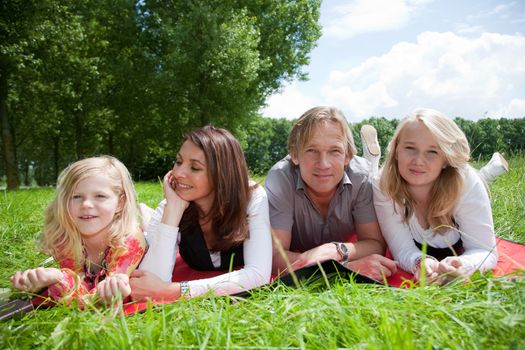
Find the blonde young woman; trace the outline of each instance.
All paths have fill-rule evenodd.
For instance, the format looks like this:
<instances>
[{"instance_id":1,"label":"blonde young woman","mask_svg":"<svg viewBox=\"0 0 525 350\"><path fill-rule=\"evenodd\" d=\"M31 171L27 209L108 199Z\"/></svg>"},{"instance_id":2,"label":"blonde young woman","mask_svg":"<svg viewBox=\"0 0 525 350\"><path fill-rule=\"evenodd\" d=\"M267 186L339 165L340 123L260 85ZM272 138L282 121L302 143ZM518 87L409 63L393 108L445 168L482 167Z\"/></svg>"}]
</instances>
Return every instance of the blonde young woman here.
<instances>
[{"instance_id":1,"label":"blonde young woman","mask_svg":"<svg viewBox=\"0 0 525 350\"><path fill-rule=\"evenodd\" d=\"M429 109L418 109L401 121L389 145L386 161L380 173L379 181L374 187L374 204L382 231L394 259L399 261L401 269L414 273L417 280L422 277L421 271L425 271L426 277L440 284L445 283L454 277L466 277L478 270L482 271L494 268L497 262L497 254L491 207L486 185L477 171L468 164L470 149L465 135L452 119L437 111ZM421 248L426 245L426 257Z\"/></svg>"}]
</instances>

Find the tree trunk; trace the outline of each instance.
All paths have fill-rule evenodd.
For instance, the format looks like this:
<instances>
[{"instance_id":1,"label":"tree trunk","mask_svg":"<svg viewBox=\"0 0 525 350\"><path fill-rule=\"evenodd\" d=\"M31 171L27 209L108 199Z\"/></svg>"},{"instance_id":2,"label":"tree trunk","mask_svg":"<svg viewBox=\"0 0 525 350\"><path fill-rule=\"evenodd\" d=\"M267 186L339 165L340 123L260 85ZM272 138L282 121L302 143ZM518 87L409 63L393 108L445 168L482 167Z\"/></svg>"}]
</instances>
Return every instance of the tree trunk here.
<instances>
[{"instance_id":1,"label":"tree trunk","mask_svg":"<svg viewBox=\"0 0 525 350\"><path fill-rule=\"evenodd\" d=\"M23 162L24 178L24 185L29 187L31 183L30 174L30 161L26 160Z\"/></svg>"},{"instance_id":2,"label":"tree trunk","mask_svg":"<svg viewBox=\"0 0 525 350\"><path fill-rule=\"evenodd\" d=\"M54 178L51 183L56 184L59 174L59 159L60 155L59 150L59 145L60 137L58 136L54 136L53 141L53 154L54 174Z\"/></svg>"},{"instance_id":3,"label":"tree trunk","mask_svg":"<svg viewBox=\"0 0 525 350\"><path fill-rule=\"evenodd\" d=\"M1 122L3 157L5 164L7 183L7 189L11 190L19 188L18 168L16 158L16 150L14 140L13 132L8 118L7 103L8 90L7 67L0 63L0 118Z\"/></svg>"},{"instance_id":4,"label":"tree trunk","mask_svg":"<svg viewBox=\"0 0 525 350\"><path fill-rule=\"evenodd\" d=\"M82 158L83 156L82 142L83 140L83 112L79 110L76 110L72 113L74 114L75 132L75 147L76 159L78 160Z\"/></svg>"}]
</instances>

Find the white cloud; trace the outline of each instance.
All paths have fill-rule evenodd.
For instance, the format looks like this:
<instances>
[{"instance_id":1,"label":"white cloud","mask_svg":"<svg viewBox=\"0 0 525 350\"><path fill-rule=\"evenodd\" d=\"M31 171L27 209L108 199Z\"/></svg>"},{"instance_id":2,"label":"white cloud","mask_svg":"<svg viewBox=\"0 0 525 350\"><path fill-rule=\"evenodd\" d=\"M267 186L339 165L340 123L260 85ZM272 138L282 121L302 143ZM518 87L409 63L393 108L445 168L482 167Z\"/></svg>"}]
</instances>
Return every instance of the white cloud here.
<instances>
[{"instance_id":1,"label":"white cloud","mask_svg":"<svg viewBox=\"0 0 525 350\"><path fill-rule=\"evenodd\" d=\"M499 110L495 113L498 117L521 118L525 118L525 99L520 99L516 98L511 100L508 104Z\"/></svg>"},{"instance_id":2,"label":"white cloud","mask_svg":"<svg viewBox=\"0 0 525 350\"><path fill-rule=\"evenodd\" d=\"M347 39L363 33L385 31L401 27L407 23L415 11L421 6L429 2L428 0L356 0L354 1L348 1L343 5L332 8L322 17L323 21L323 32L326 37L330 37L338 39Z\"/></svg>"},{"instance_id":3,"label":"white cloud","mask_svg":"<svg viewBox=\"0 0 525 350\"><path fill-rule=\"evenodd\" d=\"M505 35L490 33L485 33L475 38L465 37L449 32L445 33L425 32L419 35L415 43L402 42L397 44L385 55L371 57L358 66L346 71L333 71L327 84L323 87L322 92L328 104L332 104L341 108L350 120L358 121L371 116L402 117L416 107L429 107L440 110L448 115L474 119L483 117L484 113L496 117L521 117L525 115L524 95L525 89L525 37L518 35Z\"/></svg>"},{"instance_id":4,"label":"white cloud","mask_svg":"<svg viewBox=\"0 0 525 350\"><path fill-rule=\"evenodd\" d=\"M291 83L293 84L286 85L281 93L270 96L267 102L267 106L260 111L261 114L267 117L274 118L285 118L292 119L300 117L305 111L317 105L316 101L313 99L308 97L301 93L297 87L296 83Z\"/></svg>"},{"instance_id":5,"label":"white cloud","mask_svg":"<svg viewBox=\"0 0 525 350\"><path fill-rule=\"evenodd\" d=\"M485 18L494 17L505 19L509 17L511 11L516 7L517 3L514 1L512 2L498 5L489 11L483 12L476 14L467 16L468 20L476 20Z\"/></svg>"},{"instance_id":6,"label":"white cloud","mask_svg":"<svg viewBox=\"0 0 525 350\"><path fill-rule=\"evenodd\" d=\"M455 31L459 34L466 34L464 35L470 34L474 34L478 35L484 32L484 27L480 25L471 25L473 26L466 24L458 24L460 25L456 25L456 29Z\"/></svg>"},{"instance_id":7,"label":"white cloud","mask_svg":"<svg viewBox=\"0 0 525 350\"><path fill-rule=\"evenodd\" d=\"M522 14L522 15L518 17L511 20L510 23L515 24L520 24L525 23L525 14Z\"/></svg>"}]
</instances>

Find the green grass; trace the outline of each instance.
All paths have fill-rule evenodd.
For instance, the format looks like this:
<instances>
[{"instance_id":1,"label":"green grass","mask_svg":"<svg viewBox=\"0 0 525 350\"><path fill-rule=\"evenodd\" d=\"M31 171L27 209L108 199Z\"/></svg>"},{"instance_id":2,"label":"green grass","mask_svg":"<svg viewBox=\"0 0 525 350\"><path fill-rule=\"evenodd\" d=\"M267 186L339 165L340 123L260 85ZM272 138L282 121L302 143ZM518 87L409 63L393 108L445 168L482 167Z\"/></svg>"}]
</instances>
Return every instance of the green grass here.
<instances>
[{"instance_id":1,"label":"green grass","mask_svg":"<svg viewBox=\"0 0 525 350\"><path fill-rule=\"evenodd\" d=\"M290 288L279 284L259 289L246 298L214 297L198 298L148 309L145 313L123 316L108 309L90 309L83 311L62 306L35 312L0 323L0 349L44 348L55 349L85 348L89 349L192 348L218 348L245 349L282 348L331 349L341 348L372 349L525 349L525 278L509 279L476 274L470 283L457 282L448 286L405 289L390 288L379 285L359 284L333 276L326 281L320 280L300 289ZM34 240L41 226L43 210L52 197L53 189L35 189L0 193L0 242L3 252L0 258L0 287L9 287L8 276L16 270L34 266L46 258L34 250ZM491 187L495 228L501 237L525 243L525 156L510 159L511 172L499 178ZM138 183L137 190L140 200L154 207L163 196L158 183Z\"/></svg>"}]
</instances>

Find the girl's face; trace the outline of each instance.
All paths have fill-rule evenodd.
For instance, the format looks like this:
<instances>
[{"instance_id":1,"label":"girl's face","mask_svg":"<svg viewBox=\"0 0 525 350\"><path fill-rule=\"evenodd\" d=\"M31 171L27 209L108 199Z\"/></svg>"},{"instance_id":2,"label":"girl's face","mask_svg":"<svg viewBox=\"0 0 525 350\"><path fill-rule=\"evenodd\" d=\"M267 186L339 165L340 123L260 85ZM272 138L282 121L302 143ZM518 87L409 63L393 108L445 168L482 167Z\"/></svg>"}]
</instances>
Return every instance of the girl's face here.
<instances>
[{"instance_id":1,"label":"girl's face","mask_svg":"<svg viewBox=\"0 0 525 350\"><path fill-rule=\"evenodd\" d=\"M415 121L407 124L399 135L399 142L396 149L396 155L397 163L400 175L408 184L411 190L418 188L429 190L440 175L442 170L447 164L445 156L434 137L425 125L420 121Z\"/></svg>"},{"instance_id":2,"label":"girl's face","mask_svg":"<svg viewBox=\"0 0 525 350\"><path fill-rule=\"evenodd\" d=\"M214 191L208 177L208 169L205 156L203 150L187 139L183 144L177 156L172 172L174 179L174 189L179 197L189 202L194 201L202 210L206 211L209 209L214 198Z\"/></svg>"},{"instance_id":3,"label":"girl's face","mask_svg":"<svg viewBox=\"0 0 525 350\"><path fill-rule=\"evenodd\" d=\"M73 192L68 204L68 209L74 223L84 239L104 239L108 229L114 218L116 213L121 210L124 202L124 198L117 195L113 190L111 186L111 181L105 176L101 174L97 174L86 178L78 182Z\"/></svg>"}]
</instances>

